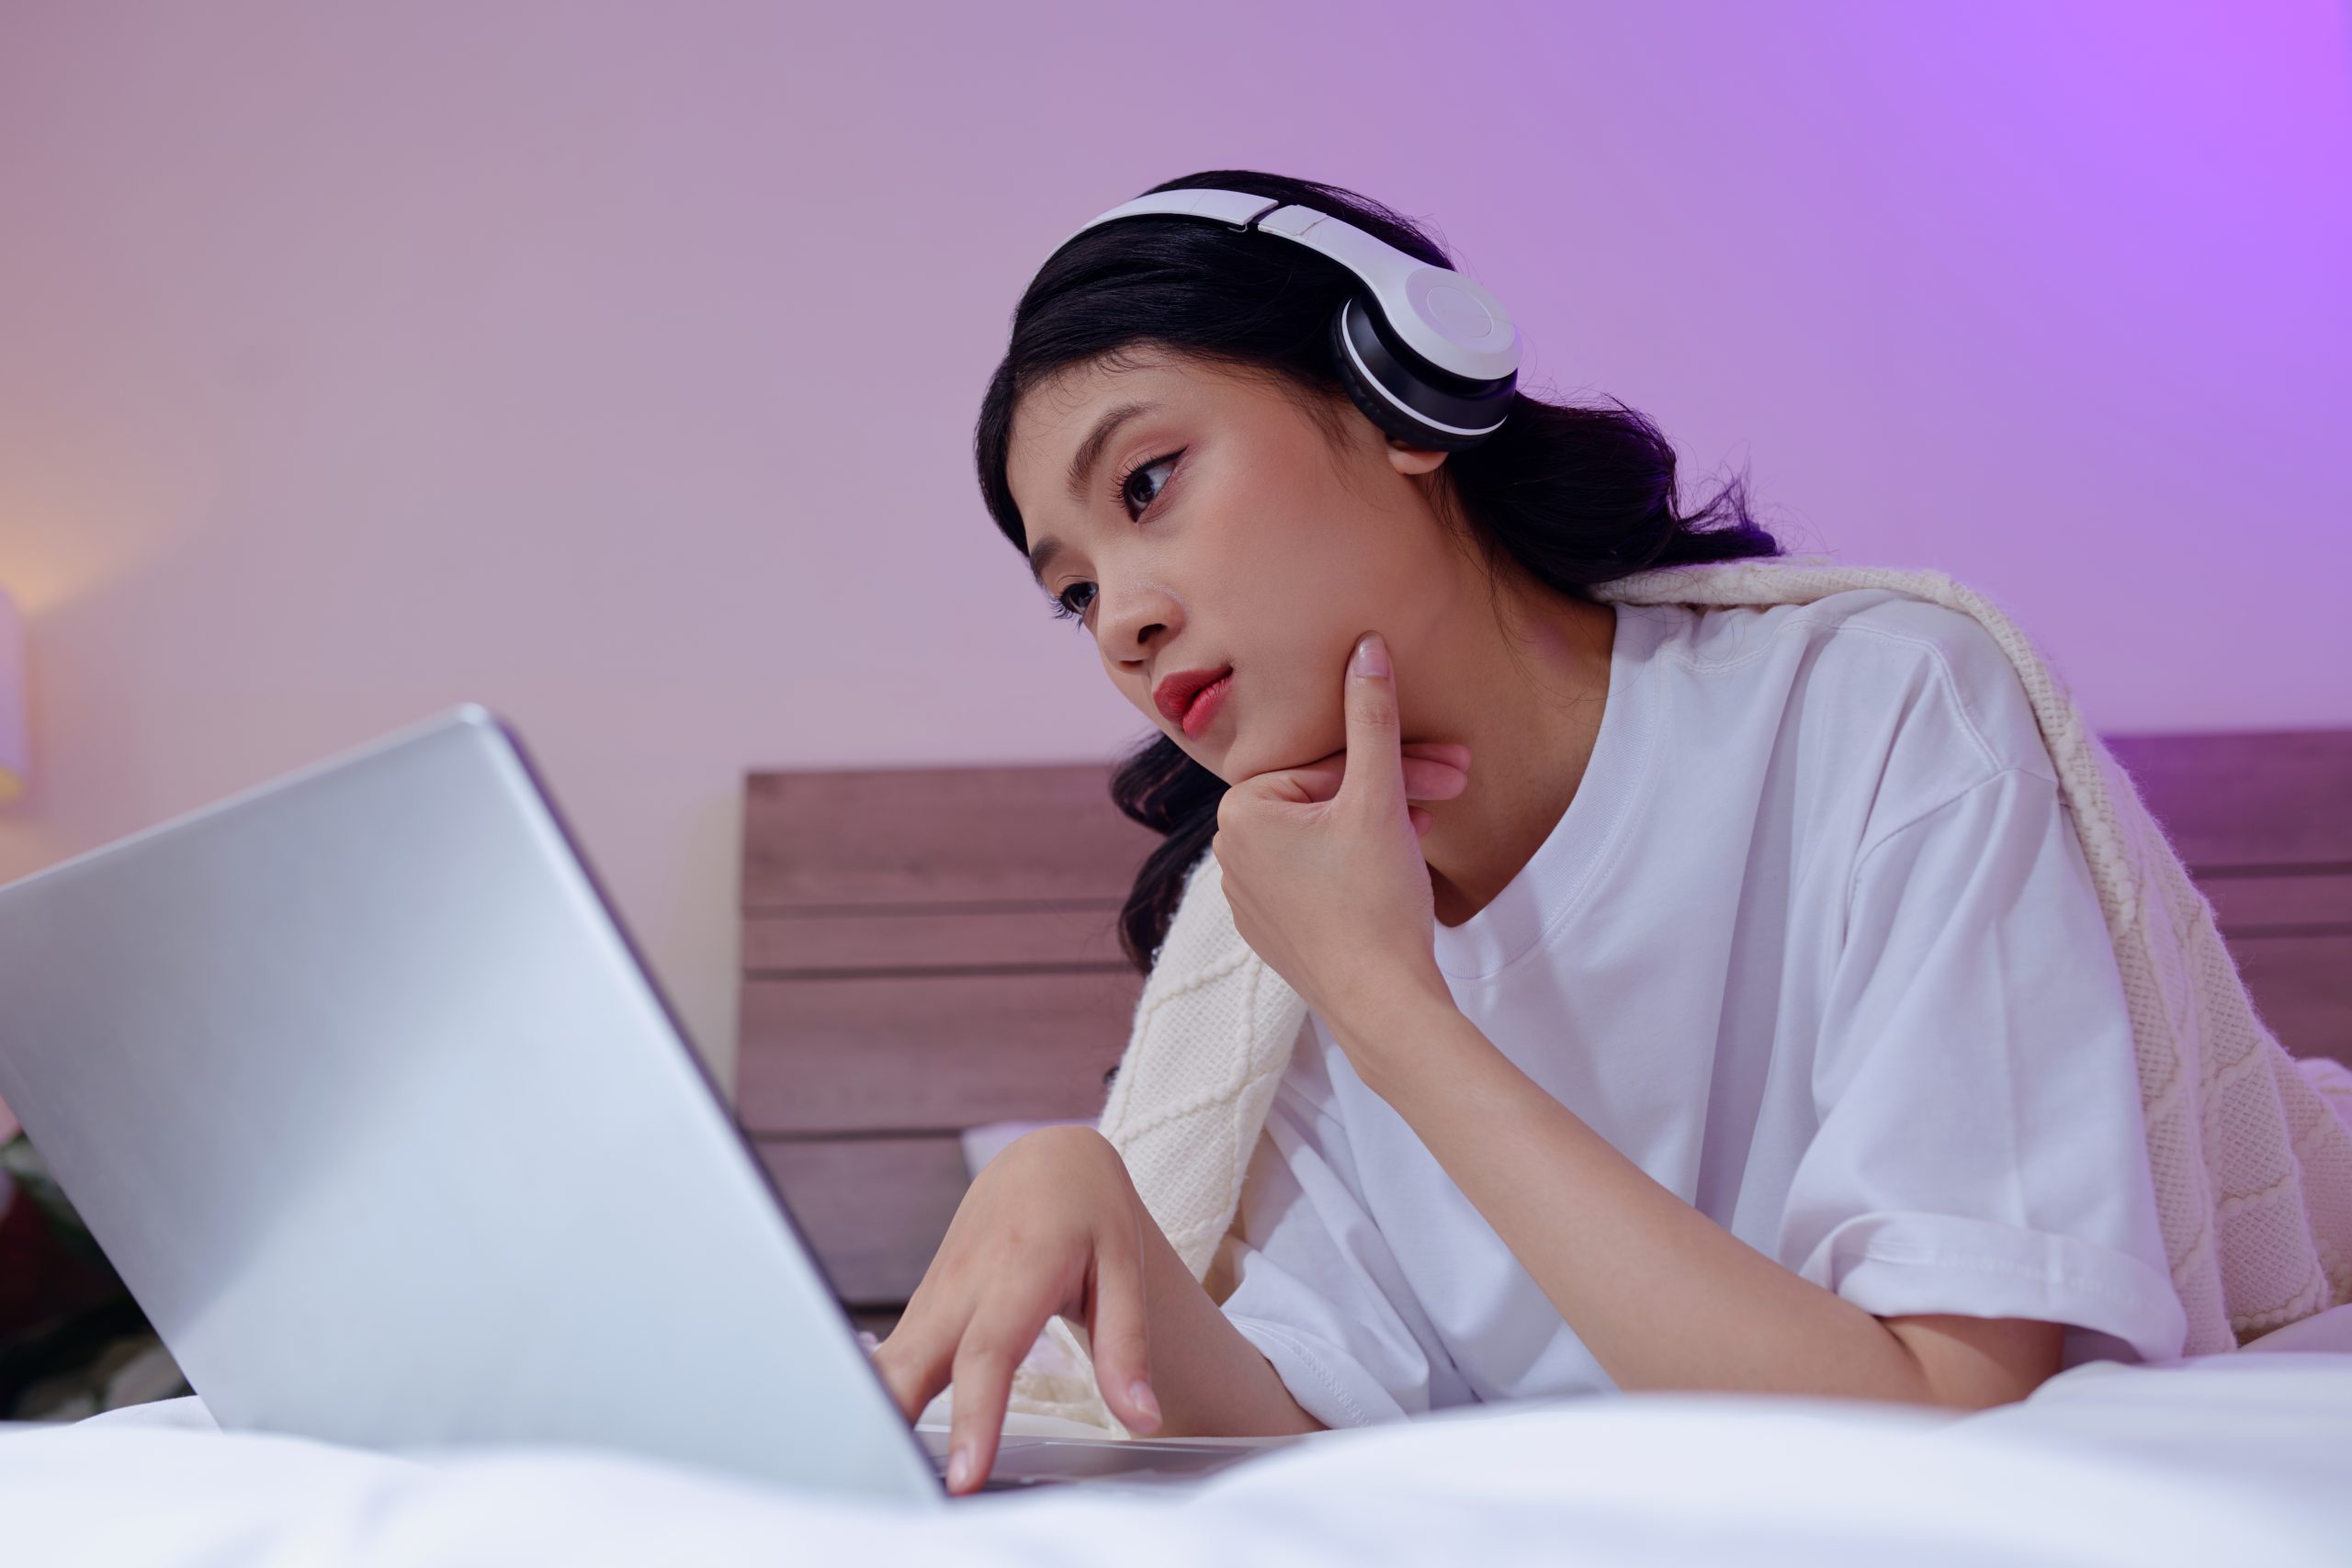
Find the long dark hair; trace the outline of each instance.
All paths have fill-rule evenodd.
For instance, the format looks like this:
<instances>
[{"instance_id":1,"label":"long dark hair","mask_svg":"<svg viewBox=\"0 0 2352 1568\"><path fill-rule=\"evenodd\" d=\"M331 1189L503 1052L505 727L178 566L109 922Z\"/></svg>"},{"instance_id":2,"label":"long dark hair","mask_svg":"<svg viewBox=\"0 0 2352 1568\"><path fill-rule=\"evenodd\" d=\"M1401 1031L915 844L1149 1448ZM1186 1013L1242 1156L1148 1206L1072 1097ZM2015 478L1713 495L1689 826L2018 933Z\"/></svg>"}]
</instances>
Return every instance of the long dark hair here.
<instances>
[{"instance_id":1,"label":"long dark hair","mask_svg":"<svg viewBox=\"0 0 2352 1568\"><path fill-rule=\"evenodd\" d=\"M1013 411L1023 394L1064 368L1149 344L1220 365L1275 372L1305 392L1344 398L1326 337L1331 314L1358 283L1344 268L1300 246L1192 219L1158 217L1125 220L1084 232L1052 254L1031 282L1014 310L1008 350L989 381L975 433L975 456L984 501L1000 531L1026 554L1027 531L1008 487L1007 465ZM1656 567L1781 554L1776 538L1748 516L1743 479L1736 477L1694 513L1678 508L1674 448L1652 423L1629 407L1579 408L1548 402L1517 392L1501 430L1476 447L1451 454L1439 471L1491 564L1506 558L1548 588L1584 600L1589 587ZM1182 894L1187 873L1208 850L1226 783L1158 732L1114 768L1110 792L1124 814L1165 836L1139 870L1120 918L1123 947L1138 970L1150 969ZM1451 266L1451 258L1420 229L1384 206L1335 186L1249 171L1213 170L1167 181L1152 191L1204 186L1250 193L1331 213L1431 264Z\"/></svg>"}]
</instances>

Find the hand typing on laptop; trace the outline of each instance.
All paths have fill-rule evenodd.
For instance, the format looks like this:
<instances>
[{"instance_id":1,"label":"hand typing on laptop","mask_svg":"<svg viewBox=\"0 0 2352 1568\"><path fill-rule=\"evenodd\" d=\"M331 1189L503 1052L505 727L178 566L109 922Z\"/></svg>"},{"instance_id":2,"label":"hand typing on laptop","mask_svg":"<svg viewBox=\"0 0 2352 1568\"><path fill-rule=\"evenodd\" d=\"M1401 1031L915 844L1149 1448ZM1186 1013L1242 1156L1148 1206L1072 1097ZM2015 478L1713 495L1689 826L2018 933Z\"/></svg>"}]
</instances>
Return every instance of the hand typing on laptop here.
<instances>
[{"instance_id":1,"label":"hand typing on laptop","mask_svg":"<svg viewBox=\"0 0 2352 1568\"><path fill-rule=\"evenodd\" d=\"M956 1388L946 1483L951 1493L974 1491L990 1472L1015 1368L1049 1317L1059 1314L1089 1330L1098 1383L1108 1408L1133 1431L1147 1436L1254 1436L1308 1432L1321 1425L1299 1407L1264 1357L1229 1324L1147 1212L1114 1147L1091 1127L1051 1127L1022 1136L979 1171L897 1326L873 1353L874 1365L909 1421L951 1381Z\"/></svg>"}]
</instances>

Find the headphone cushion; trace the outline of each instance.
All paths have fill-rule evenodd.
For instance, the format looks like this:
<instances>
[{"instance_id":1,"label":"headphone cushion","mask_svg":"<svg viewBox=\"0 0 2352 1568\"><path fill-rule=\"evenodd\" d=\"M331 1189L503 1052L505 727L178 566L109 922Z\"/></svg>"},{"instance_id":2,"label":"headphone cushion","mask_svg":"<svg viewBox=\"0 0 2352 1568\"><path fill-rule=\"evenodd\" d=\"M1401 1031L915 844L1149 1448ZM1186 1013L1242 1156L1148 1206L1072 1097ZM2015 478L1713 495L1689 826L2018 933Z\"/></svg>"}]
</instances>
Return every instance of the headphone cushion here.
<instances>
[{"instance_id":1,"label":"headphone cushion","mask_svg":"<svg viewBox=\"0 0 2352 1568\"><path fill-rule=\"evenodd\" d=\"M1332 360L1341 384L1356 406L1380 430L1423 450L1464 451L1487 439L1485 434L1466 436L1435 429L1401 411L1361 373L1345 338L1345 319L1350 301L1343 301L1331 319L1329 339Z\"/></svg>"}]
</instances>

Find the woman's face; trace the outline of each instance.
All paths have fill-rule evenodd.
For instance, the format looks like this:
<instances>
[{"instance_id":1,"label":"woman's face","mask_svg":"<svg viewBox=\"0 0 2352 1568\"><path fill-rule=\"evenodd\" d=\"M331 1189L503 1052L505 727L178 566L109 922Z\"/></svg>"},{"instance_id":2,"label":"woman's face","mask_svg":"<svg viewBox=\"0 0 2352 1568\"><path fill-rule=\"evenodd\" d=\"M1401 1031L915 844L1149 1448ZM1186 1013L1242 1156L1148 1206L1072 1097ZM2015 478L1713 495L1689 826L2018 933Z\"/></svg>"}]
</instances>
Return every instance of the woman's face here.
<instances>
[{"instance_id":1,"label":"woman's face","mask_svg":"<svg viewBox=\"0 0 2352 1568\"><path fill-rule=\"evenodd\" d=\"M1341 682L1350 650L1363 631L1381 631L1394 656L1403 739L1415 739L1412 671L1469 580L1467 558L1429 500L1425 482L1444 454L1396 446L1351 406L1332 399L1339 441L1283 385L1167 352L1130 350L1122 362L1089 361L1024 396L1013 413L1007 476L1045 595L1076 615L1116 689L1148 719L1227 783L1331 756L1345 745ZM1154 699L1171 676L1230 669L1229 682L1187 729Z\"/></svg>"}]
</instances>

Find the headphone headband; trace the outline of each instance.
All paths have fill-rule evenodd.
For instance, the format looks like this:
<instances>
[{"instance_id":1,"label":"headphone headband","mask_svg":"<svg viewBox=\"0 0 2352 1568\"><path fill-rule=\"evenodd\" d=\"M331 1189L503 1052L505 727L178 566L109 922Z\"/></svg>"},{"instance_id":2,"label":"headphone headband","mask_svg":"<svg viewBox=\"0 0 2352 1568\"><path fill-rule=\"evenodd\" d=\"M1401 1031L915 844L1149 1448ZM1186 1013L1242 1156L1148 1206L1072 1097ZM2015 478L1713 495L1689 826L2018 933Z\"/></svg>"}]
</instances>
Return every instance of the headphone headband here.
<instances>
[{"instance_id":1,"label":"headphone headband","mask_svg":"<svg viewBox=\"0 0 2352 1568\"><path fill-rule=\"evenodd\" d=\"M1096 226L1136 216L1176 216L1218 221L1238 231L1270 233L1303 245L1348 269L1363 286L1362 293L1345 301L1332 321L1332 348L1340 378L1365 414L1388 434L1437 449L1458 449L1474 445L1498 430L1514 393L1523 341L1504 305L1481 285L1454 270L1429 265L1340 218L1310 208L1240 192L1194 187L1154 193L1114 207L1072 231L1055 250Z\"/></svg>"},{"instance_id":2,"label":"headphone headband","mask_svg":"<svg viewBox=\"0 0 2352 1568\"><path fill-rule=\"evenodd\" d=\"M1218 220L1238 231L1275 234L1312 249L1352 272L1371 293L1386 324L1409 350L1440 369L1469 380L1485 381L1516 374L1523 342L1502 302L1478 283L1457 272L1427 264L1341 219L1317 209L1245 193L1206 188L1183 188L1148 195L1115 207L1072 231L1061 244L1099 225L1137 216L1180 216Z\"/></svg>"}]
</instances>

